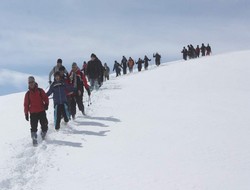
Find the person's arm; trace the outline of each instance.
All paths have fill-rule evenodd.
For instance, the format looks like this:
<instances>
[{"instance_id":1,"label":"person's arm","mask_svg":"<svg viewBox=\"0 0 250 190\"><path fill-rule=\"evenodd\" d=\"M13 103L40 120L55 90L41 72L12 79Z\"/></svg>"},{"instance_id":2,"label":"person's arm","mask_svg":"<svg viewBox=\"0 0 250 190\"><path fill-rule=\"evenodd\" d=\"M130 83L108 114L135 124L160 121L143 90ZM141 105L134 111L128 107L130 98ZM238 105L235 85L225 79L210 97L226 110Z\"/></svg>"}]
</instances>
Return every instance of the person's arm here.
<instances>
[{"instance_id":1,"label":"person's arm","mask_svg":"<svg viewBox=\"0 0 250 190\"><path fill-rule=\"evenodd\" d=\"M24 100L24 113L27 114L28 114L29 110L29 103L30 105L28 94L29 93L28 91L25 95Z\"/></svg>"},{"instance_id":2,"label":"person's arm","mask_svg":"<svg viewBox=\"0 0 250 190\"><path fill-rule=\"evenodd\" d=\"M53 67L54 68L50 71L49 76L49 82L51 85L51 77L54 73L55 68Z\"/></svg>"},{"instance_id":3,"label":"person's arm","mask_svg":"<svg viewBox=\"0 0 250 190\"><path fill-rule=\"evenodd\" d=\"M25 118L28 122L29 120L29 103L30 105L28 94L29 93L28 91L25 95L24 100L24 110Z\"/></svg>"},{"instance_id":4,"label":"person's arm","mask_svg":"<svg viewBox=\"0 0 250 190\"><path fill-rule=\"evenodd\" d=\"M44 107L46 111L47 110L49 105L49 100L47 95L43 89L41 89L41 93L42 99L44 103Z\"/></svg>"},{"instance_id":5,"label":"person's arm","mask_svg":"<svg viewBox=\"0 0 250 190\"><path fill-rule=\"evenodd\" d=\"M46 94L48 98L53 92L53 88L52 85L51 85L47 93Z\"/></svg>"}]
</instances>

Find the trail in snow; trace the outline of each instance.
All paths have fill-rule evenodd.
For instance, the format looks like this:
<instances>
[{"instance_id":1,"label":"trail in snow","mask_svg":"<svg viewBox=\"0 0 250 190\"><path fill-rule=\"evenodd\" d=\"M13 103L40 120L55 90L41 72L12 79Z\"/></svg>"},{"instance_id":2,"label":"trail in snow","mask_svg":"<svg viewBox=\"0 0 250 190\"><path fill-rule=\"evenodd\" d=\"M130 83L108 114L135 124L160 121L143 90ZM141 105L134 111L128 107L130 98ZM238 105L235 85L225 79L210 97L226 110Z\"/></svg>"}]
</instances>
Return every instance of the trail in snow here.
<instances>
[{"instance_id":1,"label":"trail in snow","mask_svg":"<svg viewBox=\"0 0 250 190\"><path fill-rule=\"evenodd\" d=\"M107 84L98 91L92 93L92 105L87 106L88 99L84 96L85 109L89 115L83 116L77 111L76 119L71 121L67 124L61 121L61 128L58 133L54 129L52 99L50 103L50 109L47 113L49 121L49 129L45 140L43 142L40 135L40 124L38 128L38 146L33 148L30 136L18 140L9 145L9 149L11 149L12 155L10 160L6 160L6 165L1 170L1 176L4 176L0 184L0 190L27 190L34 189L38 183L39 184L43 183L46 177L46 174L49 169L55 169L55 163L51 162L51 158L55 156L56 150L60 147L68 147L81 148L88 142L83 138L80 139L83 141L76 142L67 140L77 135L94 136L106 136L111 130L99 130L100 126L102 128L108 128L110 122L120 122L120 120L113 117L98 117L90 116L94 114L96 107L100 106L100 102L104 99L109 100L109 95L102 95L102 91L120 89L120 88L115 82L111 82L108 87ZM85 126L86 129L90 126L91 130L79 130L79 126ZM96 130L95 127L99 128Z\"/></svg>"}]
</instances>

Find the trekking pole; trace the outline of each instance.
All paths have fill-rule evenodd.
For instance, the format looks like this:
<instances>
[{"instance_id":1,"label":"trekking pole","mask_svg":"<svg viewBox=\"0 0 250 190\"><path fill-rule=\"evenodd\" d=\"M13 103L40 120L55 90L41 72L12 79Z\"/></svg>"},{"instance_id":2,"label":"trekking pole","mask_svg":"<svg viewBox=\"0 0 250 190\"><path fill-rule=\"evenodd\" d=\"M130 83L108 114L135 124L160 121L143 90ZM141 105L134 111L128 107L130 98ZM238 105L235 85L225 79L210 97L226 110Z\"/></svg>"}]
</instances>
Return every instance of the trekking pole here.
<instances>
[{"instance_id":1,"label":"trekking pole","mask_svg":"<svg viewBox=\"0 0 250 190\"><path fill-rule=\"evenodd\" d=\"M92 104L91 99L91 97L89 95L88 102L88 106L90 106Z\"/></svg>"}]
</instances>

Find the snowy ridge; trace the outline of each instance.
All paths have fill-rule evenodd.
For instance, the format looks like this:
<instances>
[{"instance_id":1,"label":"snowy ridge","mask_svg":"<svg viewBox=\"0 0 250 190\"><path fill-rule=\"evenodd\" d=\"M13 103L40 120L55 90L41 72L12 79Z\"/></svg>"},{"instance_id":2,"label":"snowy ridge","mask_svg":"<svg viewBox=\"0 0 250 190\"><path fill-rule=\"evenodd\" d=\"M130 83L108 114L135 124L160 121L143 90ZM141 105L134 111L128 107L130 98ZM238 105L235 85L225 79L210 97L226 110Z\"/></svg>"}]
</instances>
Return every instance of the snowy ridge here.
<instances>
[{"instance_id":1,"label":"snowy ridge","mask_svg":"<svg viewBox=\"0 0 250 190\"><path fill-rule=\"evenodd\" d=\"M62 124L60 131L56 133L53 127L53 106L51 102L47 115L50 123L47 139L43 142L39 138L39 146L35 148L31 145L28 123L24 119L22 106L24 93L14 94L0 97L1 113L3 120L3 131L0 135L0 146L2 153L0 160L0 189L7 190L54 190L81 189L96 190L102 189L113 190L142 189L146 190L179 189L193 190L208 189L247 190L250 185L248 178L250 173L249 127L250 93L250 66L248 62L250 55L250 51L243 51L186 61L180 61L164 64L157 68L153 66L149 70L116 78L112 76L110 81L104 83L100 90L92 94L92 106L87 106L88 98L84 99L87 116L82 116L79 112L74 122L70 121L68 125Z\"/></svg>"}]
</instances>

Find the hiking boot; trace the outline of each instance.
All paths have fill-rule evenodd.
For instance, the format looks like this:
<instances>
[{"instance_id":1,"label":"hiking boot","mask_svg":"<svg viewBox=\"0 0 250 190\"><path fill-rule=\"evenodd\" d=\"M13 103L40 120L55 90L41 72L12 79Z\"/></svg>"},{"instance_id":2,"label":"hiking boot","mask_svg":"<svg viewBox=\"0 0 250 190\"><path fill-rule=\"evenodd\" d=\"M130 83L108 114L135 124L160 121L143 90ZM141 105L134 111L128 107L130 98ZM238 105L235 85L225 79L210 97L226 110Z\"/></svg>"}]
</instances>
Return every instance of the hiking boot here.
<instances>
[{"instance_id":1,"label":"hiking boot","mask_svg":"<svg viewBox=\"0 0 250 190\"><path fill-rule=\"evenodd\" d=\"M41 134L42 140L45 140L45 137L47 132L45 131L44 133L42 130Z\"/></svg>"},{"instance_id":2,"label":"hiking boot","mask_svg":"<svg viewBox=\"0 0 250 190\"><path fill-rule=\"evenodd\" d=\"M82 114L85 115L86 115L84 110L82 110Z\"/></svg>"},{"instance_id":3,"label":"hiking boot","mask_svg":"<svg viewBox=\"0 0 250 190\"><path fill-rule=\"evenodd\" d=\"M31 136L33 144L33 146L37 146L38 145L37 138L37 133L35 132L31 132Z\"/></svg>"},{"instance_id":4,"label":"hiking boot","mask_svg":"<svg viewBox=\"0 0 250 190\"><path fill-rule=\"evenodd\" d=\"M56 126L55 129L57 131L59 131L60 127L61 126Z\"/></svg>"}]
</instances>

